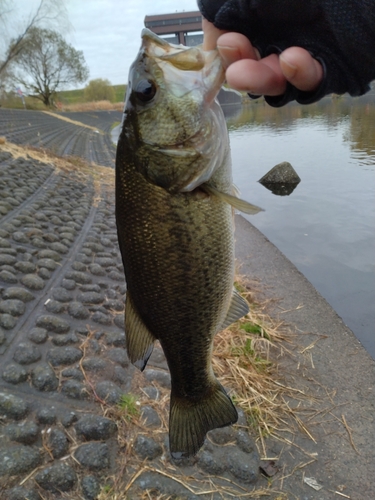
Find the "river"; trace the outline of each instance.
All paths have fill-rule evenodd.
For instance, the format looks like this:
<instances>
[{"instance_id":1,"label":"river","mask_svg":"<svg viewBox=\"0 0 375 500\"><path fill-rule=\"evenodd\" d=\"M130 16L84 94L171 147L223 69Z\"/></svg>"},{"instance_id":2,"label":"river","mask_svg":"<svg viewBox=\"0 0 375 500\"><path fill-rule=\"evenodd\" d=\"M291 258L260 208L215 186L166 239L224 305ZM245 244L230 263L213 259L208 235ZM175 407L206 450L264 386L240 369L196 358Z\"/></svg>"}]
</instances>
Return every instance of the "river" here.
<instances>
[{"instance_id":1,"label":"river","mask_svg":"<svg viewBox=\"0 0 375 500\"><path fill-rule=\"evenodd\" d=\"M375 129L375 96L369 95L356 99L346 97L326 98L319 103L305 107L294 103L279 109L271 108L262 101L237 108L224 106L231 141L234 183L240 188L242 198L262 207L265 211L256 215L246 217L253 224L293 262L337 312L375 360ZM274 166L283 161L290 162L302 180L289 196L275 195L257 181Z\"/></svg>"}]
</instances>

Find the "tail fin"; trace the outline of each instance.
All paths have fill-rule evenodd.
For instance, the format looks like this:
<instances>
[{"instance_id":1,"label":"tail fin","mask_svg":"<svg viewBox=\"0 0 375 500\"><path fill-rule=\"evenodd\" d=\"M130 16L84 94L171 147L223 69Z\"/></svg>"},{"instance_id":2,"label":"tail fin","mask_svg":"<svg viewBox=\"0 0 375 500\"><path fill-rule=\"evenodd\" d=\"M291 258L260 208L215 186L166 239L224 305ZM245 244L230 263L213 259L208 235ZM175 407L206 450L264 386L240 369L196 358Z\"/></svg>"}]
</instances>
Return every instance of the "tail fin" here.
<instances>
[{"instance_id":1,"label":"tail fin","mask_svg":"<svg viewBox=\"0 0 375 500\"><path fill-rule=\"evenodd\" d=\"M203 444L208 431L235 423L238 418L237 412L231 400L222 386L216 381L215 385L208 396L198 401L193 401L181 398L174 397L173 390L171 395L169 431L170 447L171 454L173 458L178 459L187 457L196 454Z\"/></svg>"}]
</instances>

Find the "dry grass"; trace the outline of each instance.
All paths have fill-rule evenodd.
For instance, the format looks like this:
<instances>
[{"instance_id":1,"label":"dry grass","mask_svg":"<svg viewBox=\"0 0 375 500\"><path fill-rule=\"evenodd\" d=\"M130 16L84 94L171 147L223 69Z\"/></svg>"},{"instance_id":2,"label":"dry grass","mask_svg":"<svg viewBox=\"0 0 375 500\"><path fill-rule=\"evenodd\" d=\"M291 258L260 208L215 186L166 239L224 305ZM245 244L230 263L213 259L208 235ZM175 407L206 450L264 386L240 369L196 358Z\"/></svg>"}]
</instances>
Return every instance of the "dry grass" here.
<instances>
[{"instance_id":1,"label":"dry grass","mask_svg":"<svg viewBox=\"0 0 375 500\"><path fill-rule=\"evenodd\" d=\"M107 111L112 110L123 111L124 103L122 102L111 103L110 101L105 100L101 101L90 102L75 104L65 104L61 107L60 111L74 112L99 111Z\"/></svg>"}]
</instances>

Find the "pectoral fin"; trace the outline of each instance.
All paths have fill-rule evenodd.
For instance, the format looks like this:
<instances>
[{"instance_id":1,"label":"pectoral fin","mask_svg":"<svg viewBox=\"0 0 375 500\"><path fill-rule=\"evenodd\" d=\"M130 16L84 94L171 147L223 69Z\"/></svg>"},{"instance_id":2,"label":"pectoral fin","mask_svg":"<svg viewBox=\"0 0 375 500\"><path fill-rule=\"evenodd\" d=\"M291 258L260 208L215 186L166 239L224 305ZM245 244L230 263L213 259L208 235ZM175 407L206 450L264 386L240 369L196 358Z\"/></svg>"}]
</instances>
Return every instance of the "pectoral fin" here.
<instances>
[{"instance_id":1,"label":"pectoral fin","mask_svg":"<svg viewBox=\"0 0 375 500\"><path fill-rule=\"evenodd\" d=\"M232 206L236 209L242 212L249 214L255 214L261 211L265 211L263 209L252 204L244 200L240 199L235 196L222 192L213 187L206 184L204 184L200 187L210 194L216 196Z\"/></svg>"},{"instance_id":2,"label":"pectoral fin","mask_svg":"<svg viewBox=\"0 0 375 500\"><path fill-rule=\"evenodd\" d=\"M130 294L127 291L125 309L125 325L126 343L128 356L132 364L142 371L143 371L146 366L148 360L152 353L154 341L156 340L153 334L148 329L139 315L135 307Z\"/></svg>"},{"instance_id":3,"label":"pectoral fin","mask_svg":"<svg viewBox=\"0 0 375 500\"><path fill-rule=\"evenodd\" d=\"M221 331L226 328L233 323L244 316L249 312L249 308L247 303L237 291L233 289L232 297L231 300L226 317L223 323L220 328Z\"/></svg>"}]
</instances>

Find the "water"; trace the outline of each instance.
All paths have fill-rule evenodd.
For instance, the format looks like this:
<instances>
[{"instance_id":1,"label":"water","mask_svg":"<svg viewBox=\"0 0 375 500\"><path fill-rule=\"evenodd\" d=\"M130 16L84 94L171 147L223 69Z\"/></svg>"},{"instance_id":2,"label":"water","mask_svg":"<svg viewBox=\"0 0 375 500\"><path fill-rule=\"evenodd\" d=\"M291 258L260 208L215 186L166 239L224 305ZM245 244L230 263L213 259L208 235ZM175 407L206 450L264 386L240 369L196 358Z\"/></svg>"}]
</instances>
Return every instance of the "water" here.
<instances>
[{"instance_id":1,"label":"water","mask_svg":"<svg viewBox=\"0 0 375 500\"><path fill-rule=\"evenodd\" d=\"M226 109L232 152L234 182L240 189L243 198L265 209L261 214L246 217L286 255L326 299L352 330L375 360L375 99L371 95L356 100L348 98L333 99L328 98L317 104L305 107L293 104L275 110L263 103L252 104L241 109ZM257 181L276 164L288 160L295 169L302 180L290 196L275 196Z\"/></svg>"}]
</instances>

